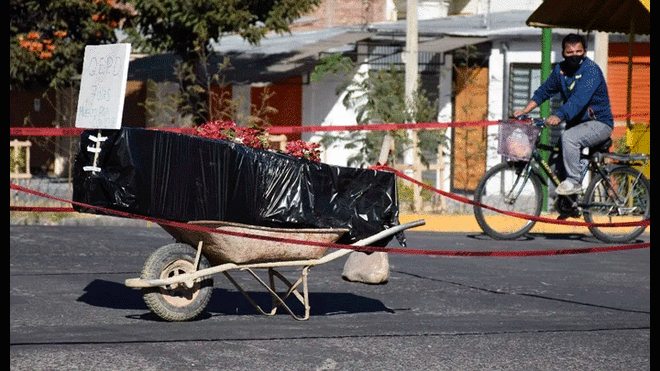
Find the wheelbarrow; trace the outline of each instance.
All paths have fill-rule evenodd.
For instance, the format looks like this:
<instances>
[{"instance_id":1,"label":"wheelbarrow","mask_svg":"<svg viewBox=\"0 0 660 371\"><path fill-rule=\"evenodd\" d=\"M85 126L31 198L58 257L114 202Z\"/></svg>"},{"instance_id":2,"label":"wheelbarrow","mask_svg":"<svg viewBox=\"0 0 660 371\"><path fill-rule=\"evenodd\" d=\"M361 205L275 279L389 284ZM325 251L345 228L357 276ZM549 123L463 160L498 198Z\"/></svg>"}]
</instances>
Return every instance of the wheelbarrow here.
<instances>
[{"instance_id":1,"label":"wheelbarrow","mask_svg":"<svg viewBox=\"0 0 660 371\"><path fill-rule=\"evenodd\" d=\"M227 232L220 233L161 224L162 228L172 235L178 242L160 247L145 262L140 278L126 279L125 286L133 288L140 288L145 302L152 312L167 321L186 321L194 318L203 312L211 297L213 283L212 276L222 272L261 315L274 316L278 308L282 308L297 320L308 320L310 311L307 277L311 267L332 261L350 253L353 249L341 249L328 253L329 248L292 243L281 239L330 243L337 241L348 229L291 229L271 228L219 221L195 221L188 223ZM246 271L273 296L271 311L264 311L249 295L230 274L231 271ZM357 242L351 246L365 246L404 230L425 224L424 219L392 227ZM293 283L276 270L285 267L300 267L300 277ZM301 315L296 314L284 301L292 295L302 304L305 312ZM276 292L275 277L286 285L286 290L282 295ZM260 268L268 271L269 283L265 282L254 272ZM264 238L245 237L245 234ZM281 240L272 240L268 237L275 237ZM302 284L302 293L298 290Z\"/></svg>"}]
</instances>

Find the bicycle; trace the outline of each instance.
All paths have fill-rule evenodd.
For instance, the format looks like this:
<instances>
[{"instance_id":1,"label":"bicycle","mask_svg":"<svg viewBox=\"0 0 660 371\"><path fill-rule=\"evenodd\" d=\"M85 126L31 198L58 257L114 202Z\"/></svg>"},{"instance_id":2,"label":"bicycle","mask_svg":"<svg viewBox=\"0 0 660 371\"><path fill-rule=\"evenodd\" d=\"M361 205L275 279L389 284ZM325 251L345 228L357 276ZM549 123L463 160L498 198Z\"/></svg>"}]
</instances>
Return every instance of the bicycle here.
<instances>
[{"instance_id":1,"label":"bicycle","mask_svg":"<svg viewBox=\"0 0 660 371\"><path fill-rule=\"evenodd\" d=\"M591 179L587 188L581 195L557 196L554 203L554 209L560 213L558 219L582 217L588 223L602 223L635 222L650 219L650 183L643 173L632 166L647 166L650 160L650 154L617 154L608 152L613 142L609 139L590 148L587 154L580 155L584 170L583 179L588 170ZM539 143L546 120L516 120L512 122L536 126L538 132L530 140L530 147L522 157L510 158L488 170L483 176L477 186L474 197L476 203L492 207L496 209L531 215L538 217L541 213L543 206L542 184L548 186L550 181L556 187L561 181L540 152L560 153L560 147ZM473 208L476 219L483 231L492 238L505 240L520 238L533 228L537 221L510 217L475 204ZM645 225L615 227L589 226L590 232L599 239L608 243L623 243L633 240L645 230ZM500 125L506 124L511 121L502 121Z\"/></svg>"}]
</instances>

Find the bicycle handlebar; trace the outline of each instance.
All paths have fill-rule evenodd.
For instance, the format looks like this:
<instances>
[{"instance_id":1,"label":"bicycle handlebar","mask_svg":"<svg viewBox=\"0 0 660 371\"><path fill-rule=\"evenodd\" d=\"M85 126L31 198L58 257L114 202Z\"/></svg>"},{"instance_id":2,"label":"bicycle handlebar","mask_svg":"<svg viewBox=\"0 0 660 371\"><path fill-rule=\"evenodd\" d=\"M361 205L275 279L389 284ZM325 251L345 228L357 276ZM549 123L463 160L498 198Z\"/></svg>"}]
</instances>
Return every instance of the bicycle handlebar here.
<instances>
[{"instance_id":1,"label":"bicycle handlebar","mask_svg":"<svg viewBox=\"0 0 660 371\"><path fill-rule=\"evenodd\" d=\"M524 115L517 117L515 117L516 120L525 121L532 121L530 122L538 127L542 127L546 125L546 118L542 118L538 119L530 118L528 116Z\"/></svg>"}]
</instances>

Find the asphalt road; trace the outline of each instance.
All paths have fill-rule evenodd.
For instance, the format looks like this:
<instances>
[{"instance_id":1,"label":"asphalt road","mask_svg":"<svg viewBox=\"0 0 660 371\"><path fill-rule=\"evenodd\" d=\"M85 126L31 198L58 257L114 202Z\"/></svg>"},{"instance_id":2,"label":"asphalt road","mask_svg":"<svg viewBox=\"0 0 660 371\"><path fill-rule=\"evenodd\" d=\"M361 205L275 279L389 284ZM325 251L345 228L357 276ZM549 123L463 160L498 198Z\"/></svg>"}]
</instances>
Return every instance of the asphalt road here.
<instances>
[{"instance_id":1,"label":"asphalt road","mask_svg":"<svg viewBox=\"0 0 660 371\"><path fill-rule=\"evenodd\" d=\"M160 227L84 226L10 226L10 369L15 370L447 370L646 370L650 369L650 248L606 253L526 258L439 257L390 255L390 280L385 285L364 285L340 279L345 258L313 268L309 277L312 318L299 323L286 314L267 317L258 314L222 275L216 276L211 300L200 320L182 323L165 323L148 311L139 291L124 287L124 279L138 276L144 262L156 248L173 240ZM539 235L515 242L496 242L482 235L418 232L406 232L410 247L424 249L461 250L550 249L604 246L588 235L563 234ZM262 305L271 300L244 272L234 275ZM650 241L650 234L642 234L641 241ZM291 269L284 269L285 276L295 274Z\"/></svg>"}]
</instances>

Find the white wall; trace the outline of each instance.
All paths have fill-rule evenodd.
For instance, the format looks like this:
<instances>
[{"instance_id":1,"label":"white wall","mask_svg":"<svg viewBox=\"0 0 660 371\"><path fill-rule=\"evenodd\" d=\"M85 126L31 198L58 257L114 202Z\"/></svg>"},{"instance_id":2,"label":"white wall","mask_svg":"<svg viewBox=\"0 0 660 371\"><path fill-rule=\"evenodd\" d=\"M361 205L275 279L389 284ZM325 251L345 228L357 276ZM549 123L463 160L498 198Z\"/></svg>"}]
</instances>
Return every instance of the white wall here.
<instances>
[{"instance_id":1,"label":"white wall","mask_svg":"<svg viewBox=\"0 0 660 371\"><path fill-rule=\"evenodd\" d=\"M346 95L346 91L342 92L339 96L335 95L334 91L337 84L332 82L332 77L325 77L322 81L304 87L303 92L303 107L314 106L320 104L327 104L332 98L326 93L332 90L334 98L334 103L332 103L327 115L323 116L325 110L309 111L303 112L303 125L340 126L352 125L357 125L357 113L352 109L344 106L343 100ZM347 159L357 154L357 150L344 148L346 142L340 141L327 148L322 148L321 161L330 165L347 166ZM317 133L310 133L309 136L303 136L303 139L310 142L319 142L326 132L321 132ZM355 81L360 78L360 75L368 71L368 64L361 65L353 79ZM353 132L332 132L331 135L341 135L345 137L356 134ZM323 91L327 92L323 95L319 95Z\"/></svg>"},{"instance_id":2,"label":"white wall","mask_svg":"<svg viewBox=\"0 0 660 371\"><path fill-rule=\"evenodd\" d=\"M494 43L489 60L489 80L488 103L488 121L503 119L504 112L503 112L505 73L505 58L509 56L506 43L500 43L499 48ZM487 127L487 160L486 169L489 169L500 162L500 157L497 153L497 145L498 125L491 125Z\"/></svg>"},{"instance_id":3,"label":"white wall","mask_svg":"<svg viewBox=\"0 0 660 371\"><path fill-rule=\"evenodd\" d=\"M444 65L441 66L439 76L439 94L438 98L439 102L438 122L451 122L453 109L453 91L452 87L453 73L453 57L450 53L444 54ZM447 146L444 150L446 154L443 158L444 166L444 171L441 177L440 174L436 174L436 188L446 191L450 191L451 165L451 141L447 141ZM452 129L448 128L445 134L451 139ZM439 183L440 177L443 180L442 184Z\"/></svg>"}]
</instances>

